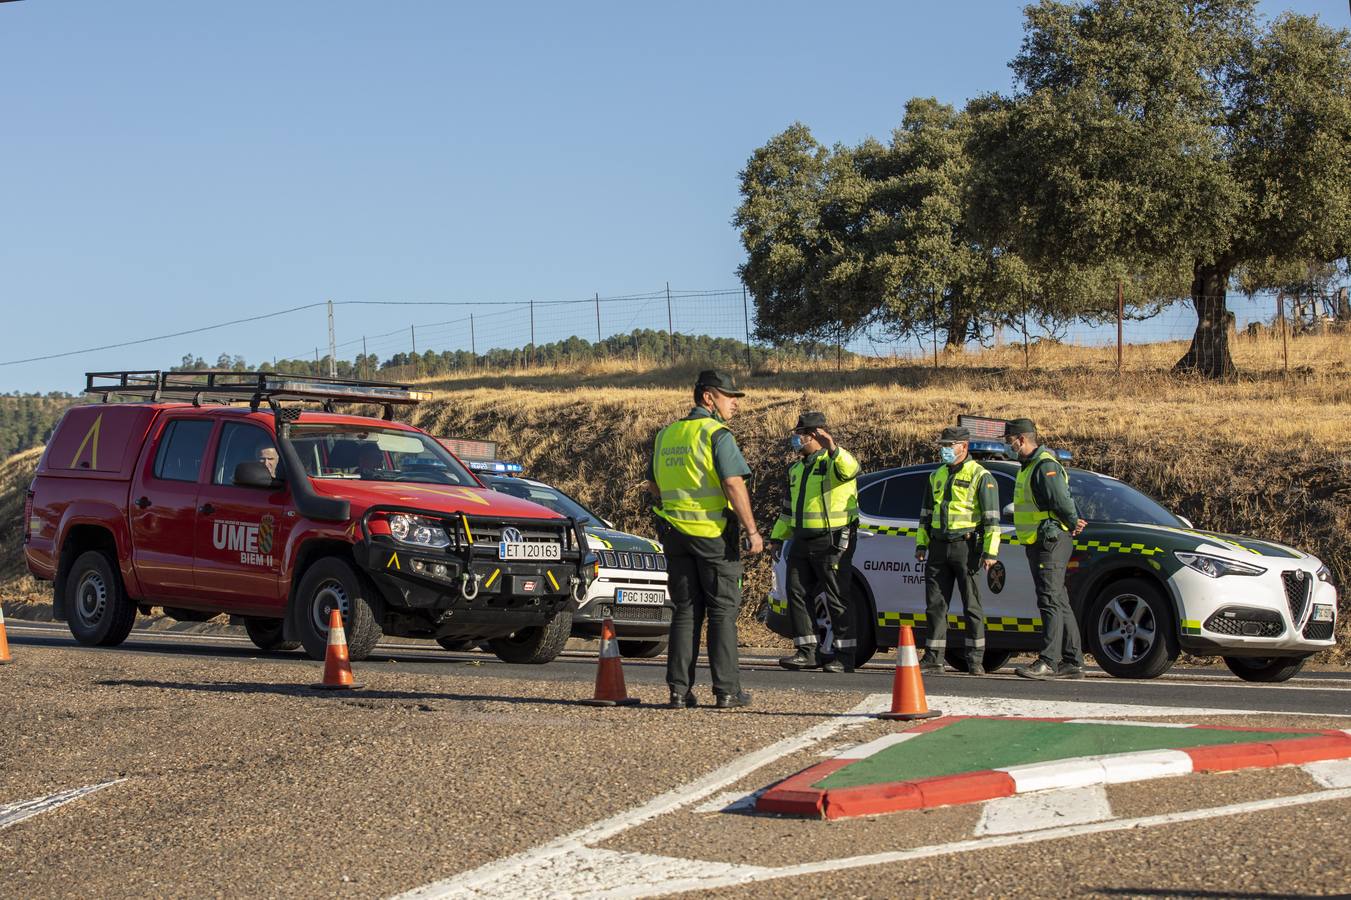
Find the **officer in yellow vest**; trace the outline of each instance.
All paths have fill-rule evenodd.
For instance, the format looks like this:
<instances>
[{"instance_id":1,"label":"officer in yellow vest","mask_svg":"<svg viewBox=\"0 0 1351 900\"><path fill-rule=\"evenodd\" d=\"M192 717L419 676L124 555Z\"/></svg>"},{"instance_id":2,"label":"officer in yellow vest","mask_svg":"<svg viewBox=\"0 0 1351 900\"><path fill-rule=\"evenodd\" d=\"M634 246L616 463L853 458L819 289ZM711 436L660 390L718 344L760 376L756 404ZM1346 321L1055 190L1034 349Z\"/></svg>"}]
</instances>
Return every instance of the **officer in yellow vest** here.
<instances>
[{"instance_id":1,"label":"officer in yellow vest","mask_svg":"<svg viewBox=\"0 0 1351 900\"><path fill-rule=\"evenodd\" d=\"M763 552L763 540L754 522L746 479L752 474L726 422L733 417L744 392L736 390L731 376L714 370L701 371L694 389L694 407L688 415L657 432L647 491L660 500L653 510L668 562L668 589L675 607L670 630L667 673L671 709L697 706L693 690L700 635L705 616L708 622L708 655L717 707L721 709L750 706L751 694L740 687L736 624L741 602L742 549L755 553Z\"/></svg>"},{"instance_id":2,"label":"officer in yellow vest","mask_svg":"<svg viewBox=\"0 0 1351 900\"><path fill-rule=\"evenodd\" d=\"M857 477L861 466L848 451L838 446L826 427L826 416L820 412L805 412L799 417L791 441L802 457L790 467L782 511L771 534L771 549L777 561L784 541L793 538L787 566L787 588L790 618L794 633L795 655L778 660L782 667L793 670L820 668L828 672L854 671L855 634L849 598L853 555L858 531ZM823 591L832 631L833 658L822 659L819 652L814 609L816 596Z\"/></svg>"},{"instance_id":3,"label":"officer in yellow vest","mask_svg":"<svg viewBox=\"0 0 1351 900\"><path fill-rule=\"evenodd\" d=\"M1036 591L1038 609L1042 620L1043 640L1039 657L1032 665L1015 668L1015 675L1039 680L1084 677L1080 632L1065 585L1067 566L1073 551L1073 539L1086 527L1086 522L1078 517L1066 471L1050 449L1040 444L1034 423L1026 417L1010 421L1006 429L1007 441L1020 457L1022 465L1015 485L1014 518L1018 541L1024 545Z\"/></svg>"},{"instance_id":4,"label":"officer in yellow vest","mask_svg":"<svg viewBox=\"0 0 1351 900\"><path fill-rule=\"evenodd\" d=\"M998 489L993 476L968 454L970 434L966 427L946 427L939 437L941 465L932 472L920 513L915 558L925 563L927 642L920 666L922 672L943 672L947 645L948 609L955 582L962 598L965 627L964 649L969 674L984 676L985 626L976 572L993 567L997 561L1001 534L999 527L1000 511Z\"/></svg>"}]
</instances>

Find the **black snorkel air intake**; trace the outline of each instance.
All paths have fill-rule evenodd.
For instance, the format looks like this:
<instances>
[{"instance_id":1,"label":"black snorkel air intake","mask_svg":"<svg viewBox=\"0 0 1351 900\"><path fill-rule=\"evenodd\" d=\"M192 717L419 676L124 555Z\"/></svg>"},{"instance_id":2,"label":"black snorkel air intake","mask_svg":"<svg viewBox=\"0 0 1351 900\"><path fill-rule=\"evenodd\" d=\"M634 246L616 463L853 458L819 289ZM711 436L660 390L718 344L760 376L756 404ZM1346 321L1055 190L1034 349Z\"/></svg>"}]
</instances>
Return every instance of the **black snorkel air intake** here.
<instances>
[{"instance_id":1,"label":"black snorkel air intake","mask_svg":"<svg viewBox=\"0 0 1351 900\"><path fill-rule=\"evenodd\" d=\"M305 471L299 455L289 437L290 424L299 419L302 411L299 407L283 408L274 400L268 400L273 413L280 456L284 466L284 474L298 512L306 518L319 521L346 522L350 517L350 501L324 496L317 492Z\"/></svg>"}]
</instances>

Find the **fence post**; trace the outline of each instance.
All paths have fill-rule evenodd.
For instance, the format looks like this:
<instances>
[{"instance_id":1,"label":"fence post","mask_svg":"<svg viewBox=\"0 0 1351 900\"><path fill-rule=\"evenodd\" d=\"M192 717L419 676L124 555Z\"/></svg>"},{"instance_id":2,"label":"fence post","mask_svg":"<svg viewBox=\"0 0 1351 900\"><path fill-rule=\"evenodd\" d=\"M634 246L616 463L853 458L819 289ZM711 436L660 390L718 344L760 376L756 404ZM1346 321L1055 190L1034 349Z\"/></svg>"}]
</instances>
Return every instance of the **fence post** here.
<instances>
[{"instance_id":1,"label":"fence post","mask_svg":"<svg viewBox=\"0 0 1351 900\"><path fill-rule=\"evenodd\" d=\"M1117 282L1117 363L1116 367L1118 376L1122 374L1122 359L1123 327L1124 306L1122 280L1118 277Z\"/></svg>"},{"instance_id":2,"label":"fence post","mask_svg":"<svg viewBox=\"0 0 1351 900\"><path fill-rule=\"evenodd\" d=\"M747 289L743 283L743 311L745 326L746 350L747 368L748 378L753 372L753 366L749 325L749 317Z\"/></svg>"},{"instance_id":3,"label":"fence post","mask_svg":"<svg viewBox=\"0 0 1351 900\"><path fill-rule=\"evenodd\" d=\"M668 362L674 366L673 333L673 319L671 301L671 293L668 280L666 284L666 295L668 310Z\"/></svg>"},{"instance_id":4,"label":"fence post","mask_svg":"<svg viewBox=\"0 0 1351 900\"><path fill-rule=\"evenodd\" d=\"M1285 314L1284 309L1284 294L1282 290L1277 292L1278 318L1281 332L1283 348L1283 375L1288 378L1288 343Z\"/></svg>"}]
</instances>

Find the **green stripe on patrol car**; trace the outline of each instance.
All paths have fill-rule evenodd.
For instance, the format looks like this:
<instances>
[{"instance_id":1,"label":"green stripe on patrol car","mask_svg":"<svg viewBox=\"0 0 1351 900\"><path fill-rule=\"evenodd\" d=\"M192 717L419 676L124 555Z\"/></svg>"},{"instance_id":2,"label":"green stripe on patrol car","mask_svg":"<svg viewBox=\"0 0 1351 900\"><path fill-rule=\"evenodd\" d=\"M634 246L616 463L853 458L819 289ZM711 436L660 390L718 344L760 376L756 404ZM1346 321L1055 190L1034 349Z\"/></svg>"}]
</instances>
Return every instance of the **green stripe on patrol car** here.
<instances>
[{"instance_id":1,"label":"green stripe on patrol car","mask_svg":"<svg viewBox=\"0 0 1351 900\"><path fill-rule=\"evenodd\" d=\"M1041 630L1042 620L1035 618L1007 617L986 617L985 622L987 631L1033 633ZM889 611L879 612L877 620L879 627L899 627L903 625L914 627L927 623L927 615L923 613L904 613ZM950 614L948 618L949 626L963 631L966 626L964 619Z\"/></svg>"}]
</instances>

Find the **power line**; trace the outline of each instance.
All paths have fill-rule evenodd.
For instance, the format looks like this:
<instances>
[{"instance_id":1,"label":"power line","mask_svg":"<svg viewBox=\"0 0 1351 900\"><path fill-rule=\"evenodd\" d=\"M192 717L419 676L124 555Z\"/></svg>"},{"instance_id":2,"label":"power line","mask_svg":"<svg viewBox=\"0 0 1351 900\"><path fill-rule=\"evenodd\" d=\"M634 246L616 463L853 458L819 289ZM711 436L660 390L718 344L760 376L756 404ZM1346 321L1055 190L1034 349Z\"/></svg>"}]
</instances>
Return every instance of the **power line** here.
<instances>
[{"instance_id":1,"label":"power line","mask_svg":"<svg viewBox=\"0 0 1351 900\"><path fill-rule=\"evenodd\" d=\"M0 367L61 358L112 349L117 349L206 332L236 325L260 321L296 312L325 306L324 302L320 302L295 307L288 309L201 327L158 336L59 353L1 362Z\"/></svg>"}]
</instances>

